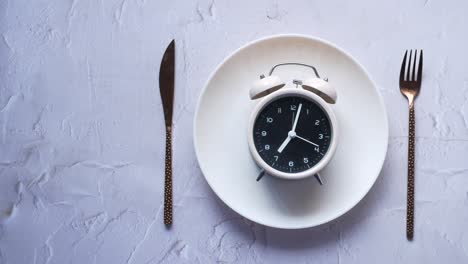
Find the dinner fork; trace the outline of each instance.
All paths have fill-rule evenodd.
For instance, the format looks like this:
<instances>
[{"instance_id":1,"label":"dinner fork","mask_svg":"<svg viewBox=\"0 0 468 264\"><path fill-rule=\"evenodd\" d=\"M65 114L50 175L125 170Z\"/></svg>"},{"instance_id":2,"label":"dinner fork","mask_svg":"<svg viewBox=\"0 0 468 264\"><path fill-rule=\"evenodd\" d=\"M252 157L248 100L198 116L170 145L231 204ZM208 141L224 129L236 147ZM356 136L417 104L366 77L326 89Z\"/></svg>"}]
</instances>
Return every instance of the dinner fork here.
<instances>
[{"instance_id":1,"label":"dinner fork","mask_svg":"<svg viewBox=\"0 0 468 264\"><path fill-rule=\"evenodd\" d=\"M423 59L423 51L419 51L419 61L418 65L416 64L418 52L416 49L414 52L414 59L412 59L412 50L410 50L408 64L407 61L407 57L408 51L406 51L403 60L400 73L399 84L401 93L408 99L409 107L409 121L408 168L407 197L407 211L406 234L408 240L412 240L414 233L414 184L415 140L415 122L414 101L419 93L422 79Z\"/></svg>"}]
</instances>

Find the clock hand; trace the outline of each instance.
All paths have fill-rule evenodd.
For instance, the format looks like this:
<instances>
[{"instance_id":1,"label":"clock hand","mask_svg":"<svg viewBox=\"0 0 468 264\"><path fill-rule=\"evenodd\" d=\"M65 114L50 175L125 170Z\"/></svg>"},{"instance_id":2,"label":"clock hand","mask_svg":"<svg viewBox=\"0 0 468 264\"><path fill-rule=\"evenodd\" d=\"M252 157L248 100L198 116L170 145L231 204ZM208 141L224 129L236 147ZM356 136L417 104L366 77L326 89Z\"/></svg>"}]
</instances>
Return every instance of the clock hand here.
<instances>
[{"instance_id":1,"label":"clock hand","mask_svg":"<svg viewBox=\"0 0 468 264\"><path fill-rule=\"evenodd\" d=\"M295 118L295 120L293 124L293 126L291 131L293 131L294 132L296 128L297 124L300 114L302 106L302 102L300 105L299 103L297 114Z\"/></svg>"},{"instance_id":2,"label":"clock hand","mask_svg":"<svg viewBox=\"0 0 468 264\"><path fill-rule=\"evenodd\" d=\"M295 112L292 112L292 128L294 126L295 118Z\"/></svg>"},{"instance_id":3,"label":"clock hand","mask_svg":"<svg viewBox=\"0 0 468 264\"><path fill-rule=\"evenodd\" d=\"M304 138L299 136L300 135L295 134L297 135L294 136L304 141L317 147L319 147L319 145L308 140Z\"/></svg>"},{"instance_id":4,"label":"clock hand","mask_svg":"<svg viewBox=\"0 0 468 264\"><path fill-rule=\"evenodd\" d=\"M288 136L280 146L278 149L278 152L281 153L291 140L292 138L296 136L295 131L300 114L302 108L302 104L303 103L299 104L297 114L295 117L292 129L288 134ZM293 119L294 117L294 111L293 113Z\"/></svg>"},{"instance_id":5,"label":"clock hand","mask_svg":"<svg viewBox=\"0 0 468 264\"><path fill-rule=\"evenodd\" d=\"M280 146L277 151L280 153L282 152L291 140L291 137L288 135L286 139L284 141Z\"/></svg>"}]
</instances>

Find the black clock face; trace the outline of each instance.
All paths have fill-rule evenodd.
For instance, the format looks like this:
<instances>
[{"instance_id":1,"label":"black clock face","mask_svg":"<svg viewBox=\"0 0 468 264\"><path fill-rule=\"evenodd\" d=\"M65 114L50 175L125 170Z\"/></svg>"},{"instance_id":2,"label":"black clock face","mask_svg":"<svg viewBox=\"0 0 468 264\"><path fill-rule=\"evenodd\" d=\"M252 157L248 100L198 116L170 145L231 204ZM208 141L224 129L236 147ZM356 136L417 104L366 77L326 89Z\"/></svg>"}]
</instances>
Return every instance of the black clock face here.
<instances>
[{"instance_id":1,"label":"black clock face","mask_svg":"<svg viewBox=\"0 0 468 264\"><path fill-rule=\"evenodd\" d=\"M309 169L316 165L324 156L327 152L330 146L332 131L329 118L325 111L315 102L302 97L294 96L283 97L271 102L260 112L255 121L253 132L254 144L257 151L262 159L273 168L280 171L288 173L298 173Z\"/></svg>"}]
</instances>

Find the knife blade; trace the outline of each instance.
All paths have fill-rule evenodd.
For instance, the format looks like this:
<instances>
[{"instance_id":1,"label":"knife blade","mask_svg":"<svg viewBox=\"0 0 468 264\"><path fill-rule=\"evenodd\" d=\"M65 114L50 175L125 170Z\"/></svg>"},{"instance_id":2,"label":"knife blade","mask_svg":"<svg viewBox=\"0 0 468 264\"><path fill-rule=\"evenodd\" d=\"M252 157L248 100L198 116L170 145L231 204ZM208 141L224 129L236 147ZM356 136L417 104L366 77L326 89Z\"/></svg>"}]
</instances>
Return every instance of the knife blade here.
<instances>
[{"instance_id":1,"label":"knife blade","mask_svg":"<svg viewBox=\"0 0 468 264\"><path fill-rule=\"evenodd\" d=\"M165 123L167 127L172 125L173 106L174 93L175 53L175 40L172 40L168 46L163 56L161 63L159 77L159 82L161 98L164 112Z\"/></svg>"},{"instance_id":2,"label":"knife blade","mask_svg":"<svg viewBox=\"0 0 468 264\"><path fill-rule=\"evenodd\" d=\"M172 208L173 208L172 201L172 122L174 98L175 62L175 41L173 39L166 49L161 62L159 76L159 84L166 129L166 142L165 165L164 197L164 224L171 227L173 215Z\"/></svg>"}]
</instances>

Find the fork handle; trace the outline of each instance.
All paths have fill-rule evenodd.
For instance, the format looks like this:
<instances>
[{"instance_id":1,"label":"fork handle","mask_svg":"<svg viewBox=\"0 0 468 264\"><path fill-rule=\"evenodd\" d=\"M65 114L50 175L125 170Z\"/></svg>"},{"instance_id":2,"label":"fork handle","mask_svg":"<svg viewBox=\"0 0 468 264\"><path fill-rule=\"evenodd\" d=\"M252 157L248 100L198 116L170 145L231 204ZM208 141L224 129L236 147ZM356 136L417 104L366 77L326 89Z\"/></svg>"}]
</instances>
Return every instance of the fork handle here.
<instances>
[{"instance_id":1,"label":"fork handle","mask_svg":"<svg viewBox=\"0 0 468 264\"><path fill-rule=\"evenodd\" d=\"M409 112L409 134L408 141L409 139L408 150L408 170L407 193L407 218L406 235L408 240L412 240L414 232L414 203L415 199L414 194L414 183L415 179L414 174L415 152L415 116L414 105L410 103Z\"/></svg>"},{"instance_id":2,"label":"fork handle","mask_svg":"<svg viewBox=\"0 0 468 264\"><path fill-rule=\"evenodd\" d=\"M173 205L172 204L173 200L172 193L172 131L171 126L166 126L166 141L165 164L165 173L164 196L164 225L168 226L172 225L172 221L173 215L172 209Z\"/></svg>"}]
</instances>

